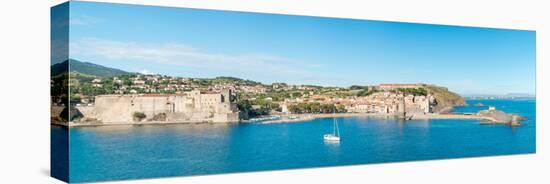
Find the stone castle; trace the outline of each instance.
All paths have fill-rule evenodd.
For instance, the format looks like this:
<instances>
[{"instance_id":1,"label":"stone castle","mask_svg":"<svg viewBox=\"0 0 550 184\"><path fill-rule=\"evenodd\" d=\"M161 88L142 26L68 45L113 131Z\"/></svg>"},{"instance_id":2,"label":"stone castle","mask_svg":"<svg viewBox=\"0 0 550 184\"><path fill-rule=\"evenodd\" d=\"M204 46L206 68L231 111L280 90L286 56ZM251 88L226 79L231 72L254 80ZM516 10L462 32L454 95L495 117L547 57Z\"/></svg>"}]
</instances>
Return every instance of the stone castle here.
<instances>
[{"instance_id":1,"label":"stone castle","mask_svg":"<svg viewBox=\"0 0 550 184\"><path fill-rule=\"evenodd\" d=\"M239 112L235 103L233 103L231 98L232 94L232 90L224 90L220 93L208 92L202 92L198 90L191 91L180 94L148 94L126 95L101 95L95 97L95 103L93 106L77 107L85 119L92 119L105 124L137 122L212 122L216 123L229 122L235 122L239 121Z\"/></svg>"}]
</instances>

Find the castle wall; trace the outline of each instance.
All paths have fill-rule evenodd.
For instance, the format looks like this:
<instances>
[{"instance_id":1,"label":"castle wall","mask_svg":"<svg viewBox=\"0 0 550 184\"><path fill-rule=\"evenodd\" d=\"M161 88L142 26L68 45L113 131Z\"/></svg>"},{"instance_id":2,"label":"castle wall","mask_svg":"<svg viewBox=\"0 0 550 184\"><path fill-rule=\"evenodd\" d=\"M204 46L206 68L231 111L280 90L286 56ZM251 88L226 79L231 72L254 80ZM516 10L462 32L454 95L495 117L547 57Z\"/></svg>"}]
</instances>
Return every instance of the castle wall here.
<instances>
[{"instance_id":1,"label":"castle wall","mask_svg":"<svg viewBox=\"0 0 550 184\"><path fill-rule=\"evenodd\" d=\"M94 110L95 114L94 118L105 123L128 122L132 122L132 113L134 110L132 106L132 97L128 96L116 96L100 96L96 97Z\"/></svg>"},{"instance_id":2,"label":"castle wall","mask_svg":"<svg viewBox=\"0 0 550 184\"><path fill-rule=\"evenodd\" d=\"M202 94L196 90L182 95L101 95L96 97L93 110L85 109L84 117L93 118L106 124L113 123L126 123L135 122L133 115L136 112L144 113L146 117L143 121L191 122L234 122L239 121L239 113L236 105L231 103L229 99L229 93L222 94L218 93L206 94ZM156 116L164 118L152 118Z\"/></svg>"}]
</instances>

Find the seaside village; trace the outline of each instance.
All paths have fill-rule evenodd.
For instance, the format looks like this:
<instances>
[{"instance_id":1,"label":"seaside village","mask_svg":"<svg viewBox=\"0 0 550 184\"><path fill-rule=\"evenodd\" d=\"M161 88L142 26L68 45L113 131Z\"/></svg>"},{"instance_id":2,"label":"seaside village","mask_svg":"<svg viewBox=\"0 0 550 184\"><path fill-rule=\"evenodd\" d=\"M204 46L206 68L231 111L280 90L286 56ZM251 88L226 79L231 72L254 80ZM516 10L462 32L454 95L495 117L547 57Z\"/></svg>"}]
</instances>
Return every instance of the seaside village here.
<instances>
[{"instance_id":1,"label":"seaside village","mask_svg":"<svg viewBox=\"0 0 550 184\"><path fill-rule=\"evenodd\" d=\"M362 97L338 98L333 98L320 95L314 95L312 99L321 99L320 103L336 104L340 104L344 106L347 112L360 113L396 114L405 112L410 113L428 113L432 112L432 105L435 101L435 98L430 94L420 96L408 95L395 91L398 89L403 89L418 88L421 86L414 84L381 84L375 87L380 91L370 95ZM298 98L296 99L285 99L283 107L289 104L297 103L304 100Z\"/></svg>"},{"instance_id":2,"label":"seaside village","mask_svg":"<svg viewBox=\"0 0 550 184\"><path fill-rule=\"evenodd\" d=\"M401 113L431 113L435 98L430 94L416 96L400 92L396 89L415 89L422 86L415 84L382 84L371 87L377 91L365 96L352 96L338 97L331 95L312 93L312 86L290 85L275 83L267 87L261 84L250 85L234 84L236 83L200 85L195 83L190 83L191 78L180 78L155 75L136 75L129 84L118 77L111 78L116 87L111 94L102 94L87 98L81 97L79 102L74 105L82 116L77 122L100 122L104 124L109 124L139 122L235 122L245 119L239 110L235 98L236 94L264 94L270 91L306 91L304 95L276 100L266 96L264 100L271 100L280 108L268 114L281 116L292 114L288 107L301 103L314 103L337 105L343 107L347 113L374 113L391 115ZM102 88L105 83L100 79L93 79L90 84L95 88Z\"/></svg>"}]
</instances>

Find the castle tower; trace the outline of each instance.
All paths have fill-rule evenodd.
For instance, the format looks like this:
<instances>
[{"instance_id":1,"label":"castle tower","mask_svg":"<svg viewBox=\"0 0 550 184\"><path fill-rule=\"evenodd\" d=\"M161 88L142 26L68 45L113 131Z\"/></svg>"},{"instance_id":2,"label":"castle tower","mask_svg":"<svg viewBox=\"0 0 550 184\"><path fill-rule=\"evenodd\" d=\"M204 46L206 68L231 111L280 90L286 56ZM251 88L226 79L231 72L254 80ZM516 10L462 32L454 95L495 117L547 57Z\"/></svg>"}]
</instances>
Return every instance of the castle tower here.
<instances>
[{"instance_id":1,"label":"castle tower","mask_svg":"<svg viewBox=\"0 0 550 184\"><path fill-rule=\"evenodd\" d=\"M400 100L398 105L397 114L396 114L398 118L403 118L403 120L406 116L406 109L405 102L404 98L400 98L402 99Z\"/></svg>"},{"instance_id":2,"label":"castle tower","mask_svg":"<svg viewBox=\"0 0 550 184\"><path fill-rule=\"evenodd\" d=\"M231 89L223 89L221 93L221 102L224 103L230 103L231 101L231 97L232 93Z\"/></svg>"},{"instance_id":3,"label":"castle tower","mask_svg":"<svg viewBox=\"0 0 550 184\"><path fill-rule=\"evenodd\" d=\"M199 108L203 107L201 105L201 94L200 90L195 90L197 89L193 90L188 93L190 97L193 101L193 105L195 108Z\"/></svg>"}]
</instances>

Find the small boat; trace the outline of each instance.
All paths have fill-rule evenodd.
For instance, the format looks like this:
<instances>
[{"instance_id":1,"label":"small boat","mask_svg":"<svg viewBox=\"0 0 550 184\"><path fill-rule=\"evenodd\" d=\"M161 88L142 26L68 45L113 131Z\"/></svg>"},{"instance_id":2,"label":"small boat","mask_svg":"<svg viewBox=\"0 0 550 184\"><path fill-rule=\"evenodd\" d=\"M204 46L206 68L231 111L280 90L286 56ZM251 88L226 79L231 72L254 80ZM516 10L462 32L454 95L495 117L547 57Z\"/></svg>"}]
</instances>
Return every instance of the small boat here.
<instances>
[{"instance_id":1,"label":"small boat","mask_svg":"<svg viewBox=\"0 0 550 184\"><path fill-rule=\"evenodd\" d=\"M338 127L338 124L335 117L334 120L334 129L332 134L325 134L324 136L324 140L329 141L340 141L340 136L338 135L340 135Z\"/></svg>"}]
</instances>

